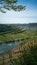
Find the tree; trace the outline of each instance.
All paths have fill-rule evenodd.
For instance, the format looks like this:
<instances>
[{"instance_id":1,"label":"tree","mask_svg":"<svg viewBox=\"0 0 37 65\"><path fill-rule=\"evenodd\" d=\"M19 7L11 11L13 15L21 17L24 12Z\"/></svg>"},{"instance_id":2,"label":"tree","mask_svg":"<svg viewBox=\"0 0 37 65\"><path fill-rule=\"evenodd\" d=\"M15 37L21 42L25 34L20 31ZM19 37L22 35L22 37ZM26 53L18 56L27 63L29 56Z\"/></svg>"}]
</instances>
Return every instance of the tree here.
<instances>
[{"instance_id":1,"label":"tree","mask_svg":"<svg viewBox=\"0 0 37 65\"><path fill-rule=\"evenodd\" d=\"M13 9L14 11L18 11L25 10L26 6L20 5L17 4L19 0L0 0L0 11L4 13L6 12L5 9L9 10Z\"/></svg>"}]
</instances>

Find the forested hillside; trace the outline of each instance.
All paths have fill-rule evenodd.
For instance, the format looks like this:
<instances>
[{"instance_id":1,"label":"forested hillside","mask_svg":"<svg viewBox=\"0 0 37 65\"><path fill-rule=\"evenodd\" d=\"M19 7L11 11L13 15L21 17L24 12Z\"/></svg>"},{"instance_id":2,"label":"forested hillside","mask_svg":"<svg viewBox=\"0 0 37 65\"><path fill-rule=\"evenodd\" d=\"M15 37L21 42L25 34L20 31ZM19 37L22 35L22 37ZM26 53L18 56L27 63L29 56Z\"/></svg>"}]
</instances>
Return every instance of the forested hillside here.
<instances>
[{"instance_id":1,"label":"forested hillside","mask_svg":"<svg viewBox=\"0 0 37 65\"><path fill-rule=\"evenodd\" d=\"M21 31L21 30L19 26L12 24L0 24L0 33L11 33L9 32L16 33Z\"/></svg>"},{"instance_id":2,"label":"forested hillside","mask_svg":"<svg viewBox=\"0 0 37 65\"><path fill-rule=\"evenodd\" d=\"M29 24L0 24L0 33L4 33L2 32L7 33L12 32L13 33L17 33L21 31L22 31L22 29L26 30L27 29L36 30L37 28L37 23L31 23Z\"/></svg>"},{"instance_id":3,"label":"forested hillside","mask_svg":"<svg viewBox=\"0 0 37 65\"><path fill-rule=\"evenodd\" d=\"M18 26L25 30L27 29L36 30L37 30L37 23L31 23L27 24L18 24Z\"/></svg>"}]
</instances>

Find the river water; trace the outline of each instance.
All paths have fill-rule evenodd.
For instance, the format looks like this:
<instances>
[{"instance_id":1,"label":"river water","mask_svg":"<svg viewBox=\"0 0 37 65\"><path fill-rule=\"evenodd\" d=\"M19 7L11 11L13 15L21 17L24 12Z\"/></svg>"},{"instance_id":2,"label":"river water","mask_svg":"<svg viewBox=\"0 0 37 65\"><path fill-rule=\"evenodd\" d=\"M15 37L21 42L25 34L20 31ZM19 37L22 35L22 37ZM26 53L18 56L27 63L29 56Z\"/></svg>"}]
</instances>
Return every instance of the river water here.
<instances>
[{"instance_id":1,"label":"river water","mask_svg":"<svg viewBox=\"0 0 37 65\"><path fill-rule=\"evenodd\" d=\"M9 51L10 50L18 46L18 44L19 46L22 41L15 41L17 42L13 42L5 44L6 43L0 44L0 54L2 54Z\"/></svg>"}]
</instances>

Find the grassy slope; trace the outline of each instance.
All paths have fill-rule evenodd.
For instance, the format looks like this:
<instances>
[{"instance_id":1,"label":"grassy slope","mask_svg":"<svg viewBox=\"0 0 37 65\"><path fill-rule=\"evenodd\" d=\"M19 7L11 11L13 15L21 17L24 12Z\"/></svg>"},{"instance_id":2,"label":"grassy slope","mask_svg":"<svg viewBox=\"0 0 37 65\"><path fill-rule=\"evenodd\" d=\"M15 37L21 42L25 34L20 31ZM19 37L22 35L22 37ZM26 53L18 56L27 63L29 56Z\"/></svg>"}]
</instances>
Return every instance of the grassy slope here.
<instances>
[{"instance_id":1,"label":"grassy slope","mask_svg":"<svg viewBox=\"0 0 37 65\"><path fill-rule=\"evenodd\" d=\"M37 31L26 30L21 33L14 34L10 33L5 33L7 34L0 35L0 42L7 42L15 40L25 39L25 40L29 38L29 39L32 38L30 39L35 38L37 38Z\"/></svg>"},{"instance_id":2,"label":"grassy slope","mask_svg":"<svg viewBox=\"0 0 37 65\"><path fill-rule=\"evenodd\" d=\"M14 53L13 57L14 56L14 59L11 61L14 62L14 65L37 65L37 39L34 39L30 41L30 40L25 43L25 42L23 42L24 44L22 44L22 46L20 46L20 49L19 48L19 47L15 49L16 52ZM18 49L19 49L19 52ZM17 58L18 55L18 58ZM21 51L20 50L21 49ZM16 50L17 50L17 51ZM20 53L20 54L19 53Z\"/></svg>"}]
</instances>

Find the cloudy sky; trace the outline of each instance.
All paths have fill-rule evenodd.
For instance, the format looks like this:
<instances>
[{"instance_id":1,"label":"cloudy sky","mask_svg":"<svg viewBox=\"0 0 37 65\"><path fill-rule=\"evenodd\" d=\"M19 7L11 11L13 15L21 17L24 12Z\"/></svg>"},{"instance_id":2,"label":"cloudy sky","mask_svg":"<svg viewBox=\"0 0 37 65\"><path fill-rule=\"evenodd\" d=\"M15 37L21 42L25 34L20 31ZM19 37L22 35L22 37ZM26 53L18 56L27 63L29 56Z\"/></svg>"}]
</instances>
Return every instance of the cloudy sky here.
<instances>
[{"instance_id":1,"label":"cloudy sky","mask_svg":"<svg viewBox=\"0 0 37 65\"><path fill-rule=\"evenodd\" d=\"M0 12L0 24L11 23L37 23L37 0L19 0L18 4L21 4L26 6L26 10L18 12L12 11L14 10L8 11L5 13Z\"/></svg>"}]
</instances>

